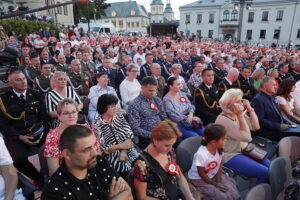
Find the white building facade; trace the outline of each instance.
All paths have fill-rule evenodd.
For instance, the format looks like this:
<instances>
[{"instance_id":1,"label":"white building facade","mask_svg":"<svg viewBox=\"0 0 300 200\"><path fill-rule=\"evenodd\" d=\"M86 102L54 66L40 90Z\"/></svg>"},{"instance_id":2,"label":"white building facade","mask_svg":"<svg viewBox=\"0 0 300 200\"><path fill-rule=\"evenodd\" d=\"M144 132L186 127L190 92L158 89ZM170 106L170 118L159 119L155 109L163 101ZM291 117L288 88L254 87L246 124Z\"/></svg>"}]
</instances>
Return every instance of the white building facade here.
<instances>
[{"instance_id":1,"label":"white building facade","mask_svg":"<svg viewBox=\"0 0 300 200\"><path fill-rule=\"evenodd\" d=\"M106 16L102 16L100 20L101 23L111 23L115 26L116 30L116 31L133 32L138 32L145 33L147 32L147 28L150 22L150 19L146 10L144 6L140 5L135 1L130 1L126 2L110 3L112 5L105 10Z\"/></svg>"},{"instance_id":2,"label":"white building facade","mask_svg":"<svg viewBox=\"0 0 300 200\"><path fill-rule=\"evenodd\" d=\"M241 30L241 42L247 42L250 44L254 44L261 43L267 45L275 44L284 45L291 43L295 45L300 45L300 0L253 0L250 7L244 5ZM193 33L205 39L208 38L230 39L234 40L237 39L239 26L239 19L240 9L235 6L230 0L202 0L179 7L180 13L180 22L179 31L183 31L188 35Z\"/></svg>"}]
</instances>

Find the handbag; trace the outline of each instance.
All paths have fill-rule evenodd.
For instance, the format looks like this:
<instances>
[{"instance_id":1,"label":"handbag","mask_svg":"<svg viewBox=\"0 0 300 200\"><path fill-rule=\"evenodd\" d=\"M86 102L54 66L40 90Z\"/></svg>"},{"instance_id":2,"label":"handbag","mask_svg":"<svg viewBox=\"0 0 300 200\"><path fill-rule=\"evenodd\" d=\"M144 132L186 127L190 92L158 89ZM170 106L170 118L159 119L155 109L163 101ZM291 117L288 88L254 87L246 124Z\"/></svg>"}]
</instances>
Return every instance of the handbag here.
<instances>
[{"instance_id":1,"label":"handbag","mask_svg":"<svg viewBox=\"0 0 300 200\"><path fill-rule=\"evenodd\" d=\"M180 123L186 128L189 129L196 129L201 128L202 124L203 123L194 120L193 119L191 123L185 122Z\"/></svg>"},{"instance_id":2,"label":"handbag","mask_svg":"<svg viewBox=\"0 0 300 200\"><path fill-rule=\"evenodd\" d=\"M242 151L243 154L247 156L256 161L261 163L266 157L267 156L267 152L255 146L256 145L252 143L248 143L248 144Z\"/></svg>"},{"instance_id":3,"label":"handbag","mask_svg":"<svg viewBox=\"0 0 300 200\"><path fill-rule=\"evenodd\" d=\"M43 122L39 122L34 124L30 127L24 130L23 129L23 133L24 133L28 136L32 137L31 141L36 141L42 138L44 133L44 127Z\"/></svg>"}]
</instances>

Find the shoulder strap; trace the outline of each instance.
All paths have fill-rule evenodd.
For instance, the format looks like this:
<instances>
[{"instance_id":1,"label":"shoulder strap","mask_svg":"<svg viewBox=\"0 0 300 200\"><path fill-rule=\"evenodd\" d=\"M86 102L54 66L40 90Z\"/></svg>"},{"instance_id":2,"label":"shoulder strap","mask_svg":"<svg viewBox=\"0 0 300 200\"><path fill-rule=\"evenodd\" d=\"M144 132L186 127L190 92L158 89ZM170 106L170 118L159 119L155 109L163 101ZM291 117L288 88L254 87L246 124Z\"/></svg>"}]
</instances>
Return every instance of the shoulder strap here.
<instances>
[{"instance_id":1,"label":"shoulder strap","mask_svg":"<svg viewBox=\"0 0 300 200\"><path fill-rule=\"evenodd\" d=\"M0 98L0 108L4 115L9 118L13 120L20 120L24 118L25 120L25 111L21 113L19 117L14 117L9 113L7 111L5 107L1 97Z\"/></svg>"},{"instance_id":2,"label":"shoulder strap","mask_svg":"<svg viewBox=\"0 0 300 200\"><path fill-rule=\"evenodd\" d=\"M143 151L140 155L145 162L148 167L158 176L163 187L164 187L163 181L160 175L159 176L159 172L158 174L155 168L154 168L144 154L144 153Z\"/></svg>"}]
</instances>

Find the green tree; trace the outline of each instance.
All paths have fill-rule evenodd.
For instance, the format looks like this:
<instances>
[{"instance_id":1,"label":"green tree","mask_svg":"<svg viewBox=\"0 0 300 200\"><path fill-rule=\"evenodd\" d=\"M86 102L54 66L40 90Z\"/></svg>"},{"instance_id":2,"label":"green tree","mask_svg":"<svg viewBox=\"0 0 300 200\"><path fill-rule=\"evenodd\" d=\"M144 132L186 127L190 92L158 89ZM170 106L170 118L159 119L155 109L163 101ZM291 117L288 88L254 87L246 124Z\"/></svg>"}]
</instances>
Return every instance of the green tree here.
<instances>
[{"instance_id":1,"label":"green tree","mask_svg":"<svg viewBox=\"0 0 300 200\"><path fill-rule=\"evenodd\" d=\"M44 28L49 27L52 35L57 35L59 32L59 30L55 25L44 22L40 22L21 20L23 19L14 18L16 19L8 19L0 20L0 25L2 25L7 33L15 32L18 36L18 40L22 40L24 36L29 34L34 31L38 31L40 27L41 28L46 29Z\"/></svg>"},{"instance_id":2,"label":"green tree","mask_svg":"<svg viewBox=\"0 0 300 200\"><path fill-rule=\"evenodd\" d=\"M75 3L73 8L74 14L74 20L75 24L77 24L83 19L87 20L90 19L95 19L93 18L99 19L102 17L100 16L105 16L105 14L104 10L100 8L93 2L88 1L87 3ZM103 3L106 1L104 0L98 0L95 2L99 3L99 2Z\"/></svg>"}]
</instances>

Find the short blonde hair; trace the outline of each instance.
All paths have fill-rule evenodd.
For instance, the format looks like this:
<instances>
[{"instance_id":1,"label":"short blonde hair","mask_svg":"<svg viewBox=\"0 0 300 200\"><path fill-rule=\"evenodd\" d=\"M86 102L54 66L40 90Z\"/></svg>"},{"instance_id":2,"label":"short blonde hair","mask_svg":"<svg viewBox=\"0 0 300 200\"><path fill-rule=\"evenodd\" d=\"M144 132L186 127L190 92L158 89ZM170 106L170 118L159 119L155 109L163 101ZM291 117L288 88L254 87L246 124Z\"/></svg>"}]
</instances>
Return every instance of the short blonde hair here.
<instances>
[{"instance_id":1,"label":"short blonde hair","mask_svg":"<svg viewBox=\"0 0 300 200\"><path fill-rule=\"evenodd\" d=\"M260 76L265 75L265 73L264 69L260 68L258 69L257 69L253 72L251 76L254 80L258 80Z\"/></svg>"},{"instance_id":2,"label":"short blonde hair","mask_svg":"<svg viewBox=\"0 0 300 200\"><path fill-rule=\"evenodd\" d=\"M60 115L63 109L66 105L74 105L78 113L79 109L78 111L78 104L73 100L69 98L68 98L61 100L58 104L56 110L57 114Z\"/></svg>"},{"instance_id":3,"label":"short blonde hair","mask_svg":"<svg viewBox=\"0 0 300 200\"><path fill-rule=\"evenodd\" d=\"M220 100L219 99L219 104L221 108L224 113L228 113L228 114L232 113L232 110L230 109L232 104L236 101L238 97L243 97L243 93L242 90L238 89L233 89L233 88L226 91L225 92L222 96Z\"/></svg>"},{"instance_id":4,"label":"short blonde hair","mask_svg":"<svg viewBox=\"0 0 300 200\"><path fill-rule=\"evenodd\" d=\"M66 73L62 71L58 71L54 72L54 73L50 81L51 90L52 89L56 88L55 87L56 82L59 77L64 76L68 79L68 77Z\"/></svg>"},{"instance_id":5,"label":"short blonde hair","mask_svg":"<svg viewBox=\"0 0 300 200\"><path fill-rule=\"evenodd\" d=\"M138 69L138 66L135 64L132 63L128 65L127 68L127 69L129 73L132 69L136 68L134 69Z\"/></svg>"}]
</instances>

